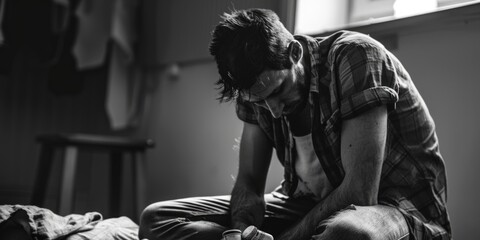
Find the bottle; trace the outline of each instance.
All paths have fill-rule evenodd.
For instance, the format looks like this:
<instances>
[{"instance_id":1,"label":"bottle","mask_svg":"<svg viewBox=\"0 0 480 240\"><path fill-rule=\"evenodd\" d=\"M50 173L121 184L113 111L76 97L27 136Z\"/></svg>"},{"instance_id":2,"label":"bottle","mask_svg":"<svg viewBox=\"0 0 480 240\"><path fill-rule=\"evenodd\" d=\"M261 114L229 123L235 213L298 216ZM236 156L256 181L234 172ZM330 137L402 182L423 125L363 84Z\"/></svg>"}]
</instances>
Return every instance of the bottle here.
<instances>
[{"instance_id":1,"label":"bottle","mask_svg":"<svg viewBox=\"0 0 480 240\"><path fill-rule=\"evenodd\" d=\"M222 233L223 238L221 239L226 240L241 240L241 231L238 229L229 229L231 230L227 230Z\"/></svg>"},{"instance_id":2,"label":"bottle","mask_svg":"<svg viewBox=\"0 0 480 240\"><path fill-rule=\"evenodd\" d=\"M254 225L248 227L243 231L242 235L242 239L251 240L272 240L274 239L273 236L267 233L257 229Z\"/></svg>"}]
</instances>

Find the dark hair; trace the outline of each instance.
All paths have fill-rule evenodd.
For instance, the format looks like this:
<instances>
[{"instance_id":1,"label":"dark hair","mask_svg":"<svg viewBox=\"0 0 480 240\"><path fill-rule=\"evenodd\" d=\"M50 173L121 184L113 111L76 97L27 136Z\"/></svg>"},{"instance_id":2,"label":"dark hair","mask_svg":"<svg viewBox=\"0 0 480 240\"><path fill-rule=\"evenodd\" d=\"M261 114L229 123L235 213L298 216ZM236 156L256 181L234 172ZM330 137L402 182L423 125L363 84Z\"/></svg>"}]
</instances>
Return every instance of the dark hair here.
<instances>
[{"instance_id":1,"label":"dark hair","mask_svg":"<svg viewBox=\"0 0 480 240\"><path fill-rule=\"evenodd\" d=\"M288 58L288 44L293 40L293 36L283 26L278 17L273 11L265 9L251 9L247 10L236 10L229 14L225 13L222 17L222 21L216 26L212 34L212 40L209 49L211 54L215 58L220 76L220 79L216 82L217 88L220 92L218 99L221 102L234 100L238 96L239 90L249 89L255 82L258 75L266 69L280 70L281 69L289 68L291 64Z\"/></svg>"}]
</instances>

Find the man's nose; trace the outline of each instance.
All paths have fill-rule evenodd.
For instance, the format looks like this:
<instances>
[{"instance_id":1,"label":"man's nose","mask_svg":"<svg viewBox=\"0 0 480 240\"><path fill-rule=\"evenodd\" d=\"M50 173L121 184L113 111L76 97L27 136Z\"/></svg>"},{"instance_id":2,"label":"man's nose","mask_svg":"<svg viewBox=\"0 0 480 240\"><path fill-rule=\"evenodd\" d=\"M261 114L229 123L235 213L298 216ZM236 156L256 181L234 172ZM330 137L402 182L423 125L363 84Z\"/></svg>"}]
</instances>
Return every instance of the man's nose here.
<instances>
[{"instance_id":1,"label":"man's nose","mask_svg":"<svg viewBox=\"0 0 480 240\"><path fill-rule=\"evenodd\" d=\"M282 114L284 106L278 99L272 98L267 98L269 99L265 99L265 103L268 109L271 113L274 118L279 118Z\"/></svg>"}]
</instances>

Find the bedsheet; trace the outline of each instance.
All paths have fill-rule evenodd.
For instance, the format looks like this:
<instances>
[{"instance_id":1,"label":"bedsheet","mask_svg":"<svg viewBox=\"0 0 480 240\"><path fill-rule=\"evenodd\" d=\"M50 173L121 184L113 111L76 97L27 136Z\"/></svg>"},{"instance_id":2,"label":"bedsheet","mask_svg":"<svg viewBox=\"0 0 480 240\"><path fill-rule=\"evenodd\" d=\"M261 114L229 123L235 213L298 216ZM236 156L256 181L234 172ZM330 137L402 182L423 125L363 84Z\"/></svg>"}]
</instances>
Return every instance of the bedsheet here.
<instances>
[{"instance_id":1,"label":"bedsheet","mask_svg":"<svg viewBox=\"0 0 480 240\"><path fill-rule=\"evenodd\" d=\"M90 212L83 214L73 214L62 216L55 214L51 210L30 205L0 205L0 224L18 211L25 211L24 217L29 219L24 219L28 224L31 236L35 239L42 240L53 240L57 239L76 240L137 240L138 225L129 218L124 216L116 218L103 219L102 215L97 212Z\"/></svg>"}]
</instances>

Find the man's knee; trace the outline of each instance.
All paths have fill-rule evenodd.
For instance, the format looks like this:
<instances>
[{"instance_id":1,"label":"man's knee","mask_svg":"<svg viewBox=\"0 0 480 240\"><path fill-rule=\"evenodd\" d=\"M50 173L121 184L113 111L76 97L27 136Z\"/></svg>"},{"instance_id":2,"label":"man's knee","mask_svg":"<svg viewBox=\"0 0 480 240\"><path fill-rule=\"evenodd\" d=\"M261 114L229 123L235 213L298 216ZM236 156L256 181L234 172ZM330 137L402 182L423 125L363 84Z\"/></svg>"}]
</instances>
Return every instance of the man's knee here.
<instances>
[{"instance_id":1,"label":"man's knee","mask_svg":"<svg viewBox=\"0 0 480 240\"><path fill-rule=\"evenodd\" d=\"M180 216L174 217L176 216L166 216L167 211L168 207L167 202L159 202L148 205L143 211L140 216L139 231L139 237L144 238L155 239L154 235L155 229L157 229L161 226L165 226L166 220L171 219L179 218ZM169 225L176 225L175 223L181 221L178 220L174 221L170 221Z\"/></svg>"},{"instance_id":2,"label":"man's knee","mask_svg":"<svg viewBox=\"0 0 480 240\"><path fill-rule=\"evenodd\" d=\"M317 230L319 234L315 239L329 239L346 240L350 239L365 240L371 240L375 239L374 233L369 230L370 229L363 228L356 222L352 219L344 218L336 219L321 226L321 230Z\"/></svg>"},{"instance_id":3,"label":"man's knee","mask_svg":"<svg viewBox=\"0 0 480 240\"><path fill-rule=\"evenodd\" d=\"M156 222L166 217L161 213L163 212L164 204L163 202L159 202L151 204L144 209L140 217L140 225L148 225L152 223L152 222Z\"/></svg>"},{"instance_id":4,"label":"man's knee","mask_svg":"<svg viewBox=\"0 0 480 240\"><path fill-rule=\"evenodd\" d=\"M139 231L139 238L147 238L151 240L160 239L164 240L171 239L187 239L191 240L198 239L213 239L215 238L220 239L222 232L226 229L222 226L213 222L203 221L192 221L185 216L186 212L182 211L176 211L174 206L166 202L159 202L150 205L143 211L140 218Z\"/></svg>"},{"instance_id":5,"label":"man's knee","mask_svg":"<svg viewBox=\"0 0 480 240\"><path fill-rule=\"evenodd\" d=\"M345 209L336 213L328 219L322 222L319 226L316 231L318 235L315 236L314 239L336 239L341 240L346 239L370 240L375 239L375 236L371 229L362 222L362 218L366 217L368 216L361 216L357 210L355 206L351 205Z\"/></svg>"},{"instance_id":6,"label":"man's knee","mask_svg":"<svg viewBox=\"0 0 480 240\"><path fill-rule=\"evenodd\" d=\"M408 228L403 218L399 212L393 208L379 205L367 207L357 206L352 205L339 212L323 222L319 226L316 230L316 236L312 239L340 239L338 240L347 239L372 240L398 239L408 233Z\"/></svg>"},{"instance_id":7,"label":"man's knee","mask_svg":"<svg viewBox=\"0 0 480 240\"><path fill-rule=\"evenodd\" d=\"M324 231L320 235L318 235L322 237L317 239L327 239L346 240L350 239L363 240L371 240L375 239L374 234L367 229L360 227L352 221L347 219L342 219L337 221L336 221L329 224L325 225ZM318 238L313 238L316 239Z\"/></svg>"},{"instance_id":8,"label":"man's knee","mask_svg":"<svg viewBox=\"0 0 480 240\"><path fill-rule=\"evenodd\" d=\"M151 206L155 204L151 204L144 209L140 216L139 225L139 237L143 238L148 237L150 237L150 230L152 229L152 225L155 221L155 220L157 213L153 207Z\"/></svg>"}]
</instances>

